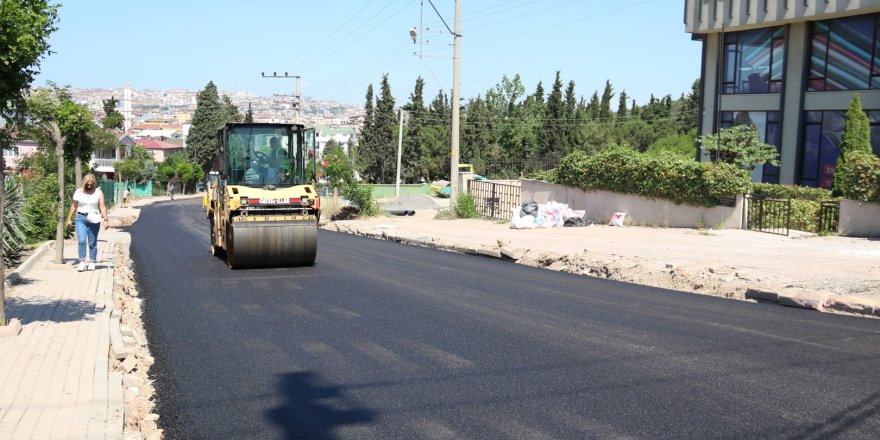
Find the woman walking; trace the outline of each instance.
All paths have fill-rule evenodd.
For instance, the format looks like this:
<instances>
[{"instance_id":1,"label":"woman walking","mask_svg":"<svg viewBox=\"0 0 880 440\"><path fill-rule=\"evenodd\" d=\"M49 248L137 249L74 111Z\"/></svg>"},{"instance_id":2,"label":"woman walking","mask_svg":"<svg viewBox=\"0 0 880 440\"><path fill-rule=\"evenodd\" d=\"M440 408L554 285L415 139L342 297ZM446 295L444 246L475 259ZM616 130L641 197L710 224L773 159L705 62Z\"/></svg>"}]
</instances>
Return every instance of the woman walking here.
<instances>
[{"instance_id":1,"label":"woman walking","mask_svg":"<svg viewBox=\"0 0 880 440\"><path fill-rule=\"evenodd\" d=\"M78 242L78 252L79 262L77 266L77 271L83 271L87 269L91 271L95 270L95 263L97 255L97 238L103 219L104 229L109 227L107 212L104 202L104 195L98 186L94 174L87 174L83 179L83 186L75 191L66 224L67 228L71 226L73 216L76 212L75 228ZM87 265L86 261L86 250L87 244L90 258Z\"/></svg>"}]
</instances>

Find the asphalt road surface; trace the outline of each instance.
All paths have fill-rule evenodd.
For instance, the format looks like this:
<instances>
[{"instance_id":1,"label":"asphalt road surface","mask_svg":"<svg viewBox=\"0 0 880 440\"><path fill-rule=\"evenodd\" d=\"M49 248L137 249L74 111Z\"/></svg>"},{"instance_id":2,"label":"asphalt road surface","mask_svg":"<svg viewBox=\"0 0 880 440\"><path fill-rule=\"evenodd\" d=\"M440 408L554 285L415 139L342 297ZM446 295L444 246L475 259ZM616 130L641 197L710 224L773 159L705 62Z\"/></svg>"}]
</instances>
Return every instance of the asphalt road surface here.
<instances>
[{"instance_id":1,"label":"asphalt road surface","mask_svg":"<svg viewBox=\"0 0 880 440\"><path fill-rule=\"evenodd\" d=\"M497 260L445 252L319 230L317 262L313 267L231 271L208 251L207 225L197 199L146 206L132 229L133 255L146 303L145 315L159 399L160 425L171 439L457 439L634 438L653 439L760 438L876 438L880 429L880 321L668 291L520 266Z\"/></svg>"}]
</instances>

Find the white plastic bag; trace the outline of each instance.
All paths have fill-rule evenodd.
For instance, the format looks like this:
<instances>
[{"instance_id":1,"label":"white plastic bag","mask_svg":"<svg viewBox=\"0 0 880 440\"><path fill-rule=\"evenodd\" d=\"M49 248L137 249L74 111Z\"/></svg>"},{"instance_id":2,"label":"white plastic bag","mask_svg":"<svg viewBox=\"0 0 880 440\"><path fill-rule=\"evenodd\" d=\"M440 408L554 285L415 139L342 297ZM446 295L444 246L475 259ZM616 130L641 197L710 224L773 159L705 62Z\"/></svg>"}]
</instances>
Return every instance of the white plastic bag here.
<instances>
[{"instance_id":1,"label":"white plastic bag","mask_svg":"<svg viewBox=\"0 0 880 440\"><path fill-rule=\"evenodd\" d=\"M624 226L624 222L626 214L626 212L615 212L612 216L609 223L610 226Z\"/></svg>"}]
</instances>

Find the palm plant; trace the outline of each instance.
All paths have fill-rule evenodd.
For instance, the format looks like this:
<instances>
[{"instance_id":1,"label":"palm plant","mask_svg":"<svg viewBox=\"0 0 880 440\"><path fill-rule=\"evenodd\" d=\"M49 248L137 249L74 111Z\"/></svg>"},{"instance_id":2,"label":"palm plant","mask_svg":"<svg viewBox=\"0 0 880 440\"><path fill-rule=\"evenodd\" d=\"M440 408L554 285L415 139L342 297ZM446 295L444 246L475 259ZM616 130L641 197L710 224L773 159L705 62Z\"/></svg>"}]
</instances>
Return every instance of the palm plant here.
<instances>
[{"instance_id":1,"label":"palm plant","mask_svg":"<svg viewBox=\"0 0 880 440\"><path fill-rule=\"evenodd\" d=\"M21 259L22 250L27 240L27 235L31 227L31 223L24 211L24 199L22 187L20 180L16 179L10 179L5 186L5 197L3 221L2 236L3 255L5 267L14 267L18 265Z\"/></svg>"}]
</instances>

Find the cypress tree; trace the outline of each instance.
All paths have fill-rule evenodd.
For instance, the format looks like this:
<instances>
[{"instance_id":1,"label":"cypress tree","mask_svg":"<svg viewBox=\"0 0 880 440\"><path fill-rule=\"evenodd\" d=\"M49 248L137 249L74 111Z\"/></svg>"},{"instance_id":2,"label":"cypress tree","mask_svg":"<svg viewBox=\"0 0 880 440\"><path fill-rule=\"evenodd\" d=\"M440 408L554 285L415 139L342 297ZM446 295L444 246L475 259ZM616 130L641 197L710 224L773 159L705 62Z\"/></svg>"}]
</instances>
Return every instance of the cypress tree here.
<instances>
[{"instance_id":1,"label":"cypress tree","mask_svg":"<svg viewBox=\"0 0 880 440\"><path fill-rule=\"evenodd\" d=\"M540 80L533 95L535 103L540 103L542 106L544 103L544 89L541 81Z\"/></svg>"},{"instance_id":2,"label":"cypress tree","mask_svg":"<svg viewBox=\"0 0 880 440\"><path fill-rule=\"evenodd\" d=\"M420 76L417 77L415 85L409 101L403 108L409 113L409 117L404 129L403 149L401 163L401 178L405 181L415 182L420 177L426 176L424 171L420 169L419 160L421 156L421 145L422 129L424 114L424 102L423 97L424 81Z\"/></svg>"},{"instance_id":3,"label":"cypress tree","mask_svg":"<svg viewBox=\"0 0 880 440\"><path fill-rule=\"evenodd\" d=\"M588 109L590 114L590 117L595 120L600 118L600 106L598 94L598 91L594 91L594 92L588 105Z\"/></svg>"},{"instance_id":4,"label":"cypress tree","mask_svg":"<svg viewBox=\"0 0 880 440\"><path fill-rule=\"evenodd\" d=\"M617 116L618 120L624 120L627 115L627 101L628 97L624 89L619 96L619 103L617 112Z\"/></svg>"},{"instance_id":5,"label":"cypress tree","mask_svg":"<svg viewBox=\"0 0 880 440\"><path fill-rule=\"evenodd\" d=\"M219 145L217 141L217 129L227 122L228 114L221 102L215 85L211 80L203 90L198 93L196 101L196 108L193 115L191 128L186 140L186 154L189 161L200 165L206 170L210 168L219 151Z\"/></svg>"},{"instance_id":6,"label":"cypress tree","mask_svg":"<svg viewBox=\"0 0 880 440\"><path fill-rule=\"evenodd\" d=\"M361 132L358 138L357 145L355 149L355 162L360 169L363 178L370 181L376 178L376 164L374 159L373 134L375 122L375 113L373 101L373 86L369 83L365 97L364 114L364 118Z\"/></svg>"},{"instance_id":7,"label":"cypress tree","mask_svg":"<svg viewBox=\"0 0 880 440\"><path fill-rule=\"evenodd\" d=\"M606 85L602 95L599 113L599 118L605 121L609 121L611 118L611 101L614 95L610 80L606 80Z\"/></svg>"},{"instance_id":8,"label":"cypress tree","mask_svg":"<svg viewBox=\"0 0 880 440\"><path fill-rule=\"evenodd\" d=\"M244 118L244 122L249 123L253 123L254 121L254 116L251 103L249 101L248 105L248 109L246 113Z\"/></svg>"},{"instance_id":9,"label":"cypress tree","mask_svg":"<svg viewBox=\"0 0 880 440\"><path fill-rule=\"evenodd\" d=\"M562 99L562 84L560 76L560 71L557 71L553 87L546 104L546 112L543 123L542 153L547 156L554 156L566 149L565 140L565 133L562 124L565 118L565 108Z\"/></svg>"},{"instance_id":10,"label":"cypress tree","mask_svg":"<svg viewBox=\"0 0 880 440\"><path fill-rule=\"evenodd\" d=\"M391 93L389 80L387 72L383 77L380 86L380 94L376 102L374 136L374 144L377 154L376 160L379 165L378 182L394 182L396 171L396 152L397 140L394 136L398 123L398 117L394 109L395 101Z\"/></svg>"},{"instance_id":11,"label":"cypress tree","mask_svg":"<svg viewBox=\"0 0 880 440\"><path fill-rule=\"evenodd\" d=\"M565 153L569 152L576 143L576 138L575 134L577 126L577 113L576 109L577 105L577 98L575 94L575 82L570 80L566 89L564 104L565 110L564 115L565 121L562 125L566 141L565 142Z\"/></svg>"},{"instance_id":12,"label":"cypress tree","mask_svg":"<svg viewBox=\"0 0 880 440\"><path fill-rule=\"evenodd\" d=\"M849 107L846 113L845 124L845 128L841 138L840 146L841 160L846 160L846 158L854 153L872 153L870 134L870 125L867 116L863 110L858 93L854 93Z\"/></svg>"}]
</instances>

